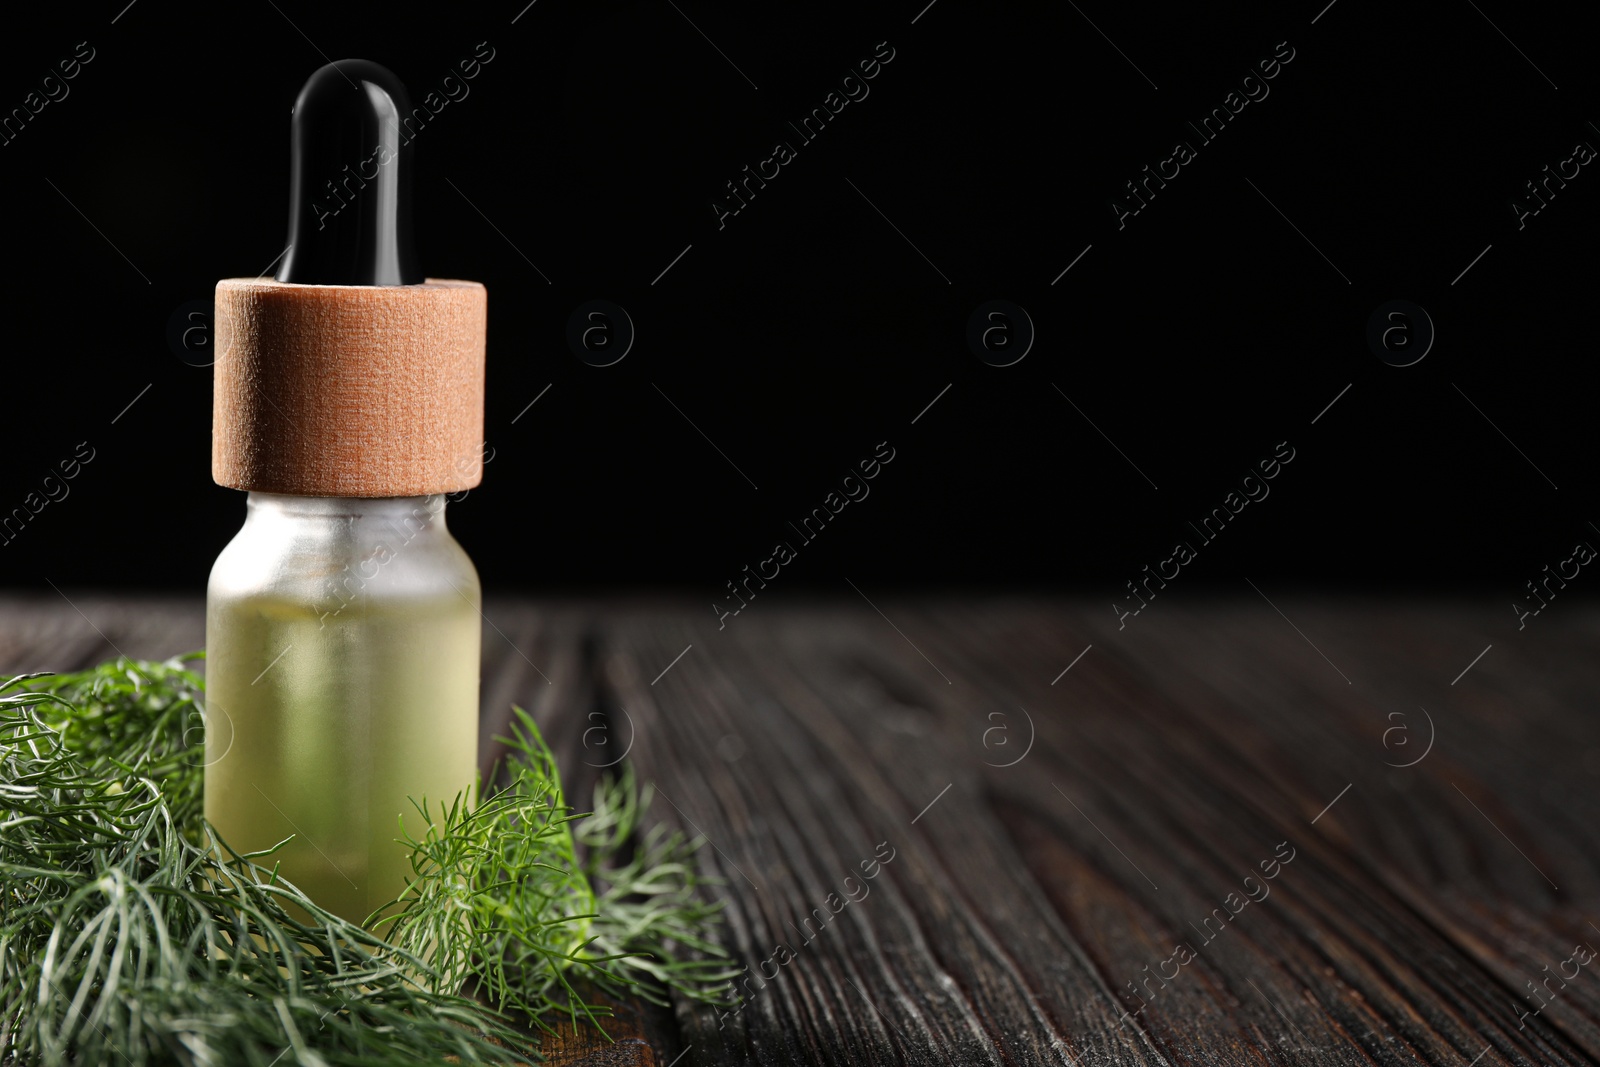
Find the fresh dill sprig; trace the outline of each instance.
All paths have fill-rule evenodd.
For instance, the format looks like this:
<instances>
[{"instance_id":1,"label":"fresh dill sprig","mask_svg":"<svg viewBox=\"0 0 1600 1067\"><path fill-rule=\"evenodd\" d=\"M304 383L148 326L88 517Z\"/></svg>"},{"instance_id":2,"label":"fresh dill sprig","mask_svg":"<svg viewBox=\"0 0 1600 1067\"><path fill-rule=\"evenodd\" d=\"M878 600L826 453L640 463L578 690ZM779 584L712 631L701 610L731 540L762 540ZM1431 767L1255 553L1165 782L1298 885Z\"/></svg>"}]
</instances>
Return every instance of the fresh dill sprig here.
<instances>
[{"instance_id":1,"label":"fresh dill sprig","mask_svg":"<svg viewBox=\"0 0 1600 1067\"><path fill-rule=\"evenodd\" d=\"M511 736L498 739L508 745L508 785L469 808L458 801L437 822L419 805L429 829L418 839L409 838L414 875L397 916L376 923L390 939L419 953L431 950L432 963L452 983L471 982L495 1006L548 1025L546 1018L559 1012L598 1024L607 1010L587 1002L573 982L583 982L615 998L631 992L665 1005L664 989L709 1004L731 1004L733 969L724 950L706 937L721 908L702 899L692 855L700 846L658 824L640 841L635 834L651 794L640 795L631 770L596 784L593 812L578 815L565 802L558 769L530 714L516 707Z\"/></svg>"},{"instance_id":2,"label":"fresh dill sprig","mask_svg":"<svg viewBox=\"0 0 1600 1067\"><path fill-rule=\"evenodd\" d=\"M605 976L621 983L642 975L635 992L652 1002L667 1005L666 989L698 1002L731 1007L737 1000L732 982L742 970L733 967L725 950L707 938L719 915L722 904L708 902L700 888L712 881L699 876L693 857L705 839L686 840L682 833L657 822L640 838L638 828L654 797L653 785L638 789L632 767L625 764L620 775L596 783L593 814L575 824L574 836L587 853L584 868L592 885L597 887L596 915L590 924L590 952L611 962Z\"/></svg>"},{"instance_id":3,"label":"fresh dill sprig","mask_svg":"<svg viewBox=\"0 0 1600 1067\"><path fill-rule=\"evenodd\" d=\"M660 999L662 987L717 1003L730 989L726 954L708 938L718 907L701 900L691 844L656 827L632 845L644 806L629 773L596 789L596 812L583 817L566 807L553 757L524 712L514 730L510 786L474 805L458 797L414 844L416 880L373 930L333 916L277 875L268 852L240 856L219 840L203 818L203 680L186 666L192 655L158 663L120 659L76 674L23 676L0 683L0 1062L41 1063L314 1065L527 1062L538 1050L504 1012L526 1012L537 1021L553 1010L594 1021L604 1013L577 993L574 980ZM488 993L490 1006L465 993Z\"/></svg>"}]
</instances>

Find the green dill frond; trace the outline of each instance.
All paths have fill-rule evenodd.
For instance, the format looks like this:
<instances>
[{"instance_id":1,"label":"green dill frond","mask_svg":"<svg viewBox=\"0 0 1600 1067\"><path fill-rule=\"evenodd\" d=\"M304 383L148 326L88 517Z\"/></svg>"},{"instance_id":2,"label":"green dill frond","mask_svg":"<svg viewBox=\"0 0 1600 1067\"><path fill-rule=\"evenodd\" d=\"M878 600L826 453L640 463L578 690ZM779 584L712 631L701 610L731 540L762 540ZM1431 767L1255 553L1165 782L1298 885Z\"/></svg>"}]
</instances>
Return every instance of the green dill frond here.
<instances>
[{"instance_id":1,"label":"green dill frond","mask_svg":"<svg viewBox=\"0 0 1600 1067\"><path fill-rule=\"evenodd\" d=\"M711 935L720 907L704 899L690 843L658 826L639 834L651 790L638 791L630 770L597 788L593 814L577 814L567 805L554 759L528 714L516 708L509 786L473 804L467 796L424 813L428 829L412 845L414 878L402 898L360 927L326 911L271 868L272 850L241 857L203 820L204 694L202 679L187 666L198 654L158 663L119 659L76 674L20 676L0 683L0 1062L255 1065L523 1063L538 1057L533 1041L509 1022L519 1012L545 1027L554 1013L598 1023L605 1012L579 996L579 985L663 1001L667 989L706 1002L727 1003L734 971Z\"/></svg>"},{"instance_id":2,"label":"green dill frond","mask_svg":"<svg viewBox=\"0 0 1600 1067\"><path fill-rule=\"evenodd\" d=\"M700 898L701 885L691 861L695 846L657 826L627 863L618 861L650 800L640 796L631 773L597 787L593 813L577 814L566 802L557 765L531 716L518 706L507 744L507 785L472 806L458 802L419 839L405 838L413 850L413 876L385 935L416 953L430 953L434 966L452 981L472 983L494 1006L541 1022L558 1013L599 1025L607 1010L586 1001L577 987L584 982L614 997L633 993L663 1004L667 988L708 1003L727 1003L733 975L725 952L707 935L721 908ZM697 958L676 958L682 948ZM588 859L578 859L580 843Z\"/></svg>"},{"instance_id":3,"label":"green dill frond","mask_svg":"<svg viewBox=\"0 0 1600 1067\"><path fill-rule=\"evenodd\" d=\"M583 870L597 890L596 917L591 923L590 953L608 960L607 975L622 983L640 980L633 991L654 1003L667 1004L666 989L707 1005L732 1006L736 1001L732 980L740 973L723 948L709 939L709 932L719 922L722 903L707 900L704 889L716 882L700 875L693 858L705 839L690 840L659 822L640 838L637 831L655 796L653 786L638 788L632 766L624 765L619 775L603 779L595 787L593 813L576 825L575 837L587 853Z\"/></svg>"}]
</instances>

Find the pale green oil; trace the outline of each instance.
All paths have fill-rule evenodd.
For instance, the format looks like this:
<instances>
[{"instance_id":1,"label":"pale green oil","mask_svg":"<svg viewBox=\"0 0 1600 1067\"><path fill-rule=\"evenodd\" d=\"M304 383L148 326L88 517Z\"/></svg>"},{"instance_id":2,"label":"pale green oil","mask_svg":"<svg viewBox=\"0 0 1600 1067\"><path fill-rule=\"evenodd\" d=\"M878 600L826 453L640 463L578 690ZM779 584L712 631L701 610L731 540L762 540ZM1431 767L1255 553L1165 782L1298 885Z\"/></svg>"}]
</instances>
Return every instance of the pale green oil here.
<instances>
[{"instance_id":1,"label":"pale green oil","mask_svg":"<svg viewBox=\"0 0 1600 1067\"><path fill-rule=\"evenodd\" d=\"M262 864L279 864L280 874L325 908L357 923L402 894L411 866L400 828L419 838L427 826L411 799L426 800L432 818L474 784L476 770L480 621L475 601L451 592L442 597L397 600L357 596L332 614L313 605L257 596L214 601L208 609L206 817L236 853L265 849L292 835L294 840Z\"/></svg>"}]
</instances>

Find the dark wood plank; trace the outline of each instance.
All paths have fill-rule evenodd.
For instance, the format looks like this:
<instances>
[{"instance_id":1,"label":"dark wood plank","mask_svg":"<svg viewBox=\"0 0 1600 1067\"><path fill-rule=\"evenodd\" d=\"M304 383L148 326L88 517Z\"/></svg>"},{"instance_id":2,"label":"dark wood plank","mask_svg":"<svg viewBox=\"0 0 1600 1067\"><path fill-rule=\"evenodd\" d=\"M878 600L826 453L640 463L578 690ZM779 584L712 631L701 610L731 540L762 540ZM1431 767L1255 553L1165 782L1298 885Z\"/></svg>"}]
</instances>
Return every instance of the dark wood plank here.
<instances>
[{"instance_id":1,"label":"dark wood plank","mask_svg":"<svg viewBox=\"0 0 1600 1067\"><path fill-rule=\"evenodd\" d=\"M706 1010L687 1012L685 1035L698 1062L917 1062L927 1055L951 1063L1056 1062L1090 1052L1110 1058L1136 1059L1144 1038L1113 1023L1116 1014L1104 984L1033 880L981 795L971 755L954 724L961 711L936 676L928 686L876 632L878 617L836 611L792 614L722 630L669 617L619 624L611 643L628 651L613 665L618 685L645 721L638 762L657 781L685 824L704 833L716 848L706 858L728 882L730 929L738 953L756 974L782 945L796 956L766 985L752 978L748 1006L730 1021ZM893 853L859 901L841 905L853 887L862 894L859 865L885 844ZM649 677L692 641L699 656L686 657L653 687ZM820 930L804 923L807 915L828 919Z\"/></svg>"},{"instance_id":2,"label":"dark wood plank","mask_svg":"<svg viewBox=\"0 0 1600 1067\"><path fill-rule=\"evenodd\" d=\"M1401 1022L1423 1004L1435 1009L1427 1027L1472 1058L1489 1045L1511 1062L1583 1062L1596 1055L1594 986L1574 982L1543 1016L1520 1028L1526 981L1569 955L1577 940L1600 945L1600 932L1587 925L1596 901L1594 824L1571 816L1593 811L1592 789L1560 811L1544 787L1563 768L1565 781L1593 781L1562 748L1595 751L1600 735L1576 715L1578 689L1551 693L1551 678L1581 689L1595 665L1567 636L1545 644L1500 640L1496 659L1478 664L1470 685L1449 684L1493 635L1498 618L1483 612L1330 610L1284 604L1289 614L1345 672L1332 668L1284 618L1247 609L1175 612L1145 637L1118 646L1169 690L1184 693L1188 735L1236 764L1235 780L1261 805L1296 807L1307 825L1349 783L1351 791L1319 821L1313 860L1333 866L1341 881L1361 891L1375 920L1331 903L1318 882L1304 887L1309 902L1324 901L1305 921L1337 930L1351 918L1378 932L1393 959L1383 967L1429 995L1391 1009ZM1526 736L1517 753L1506 751L1505 733L1526 719L1561 722L1544 740ZM1409 722L1415 745L1385 747L1384 730ZM1413 767L1390 766L1418 760L1429 738L1425 706L1438 730L1435 749ZM1577 618L1574 632L1592 631L1593 619Z\"/></svg>"},{"instance_id":3,"label":"dark wood plank","mask_svg":"<svg viewBox=\"0 0 1600 1067\"><path fill-rule=\"evenodd\" d=\"M1557 815L1539 787L1574 742L1595 749L1595 732L1571 721L1591 666L1578 635L1505 658L1465 691L1448 683L1478 650L1485 622L1435 608L1398 619L1392 609L1296 610L1363 678L1349 683L1273 610L1260 604L1152 614L1135 633L1118 632L1110 615L1026 604L884 607L894 624L863 611L749 613L722 632L663 613L614 623L615 675L650 724L639 760L718 850L707 858L728 877L733 944L754 967L833 886L872 840L892 838L900 854L870 898L850 907L726 1029L707 1013L688 1013L685 1034L699 1063L793 1058L825 1062L1289 1062L1580 1063L1594 1059L1595 986L1573 980L1543 1015L1518 1028L1525 982L1567 958L1597 909L1591 796ZM1412 708L1431 705L1449 730L1430 759L1404 770L1383 766L1410 758L1382 747L1387 711ZM1533 718L1554 723L1550 740L1508 761L1500 737L1534 682L1543 691ZM1227 903L1281 842L1294 853L1261 904ZM1023 738L1027 707L1038 733L1024 761L983 743L999 721ZM1194 961L1144 984L1180 942L1194 945ZM690 641L696 651L652 687L653 674ZM1097 648L1055 686L1049 681L1091 641Z\"/></svg>"},{"instance_id":4,"label":"dark wood plank","mask_svg":"<svg viewBox=\"0 0 1600 1067\"><path fill-rule=\"evenodd\" d=\"M67 589L60 594L0 598L0 669L12 673L46 670L67 671L83 669L122 653L138 658L164 659L173 655L200 649L204 642L204 606L199 599L144 599L133 601Z\"/></svg>"},{"instance_id":5,"label":"dark wood plank","mask_svg":"<svg viewBox=\"0 0 1600 1067\"><path fill-rule=\"evenodd\" d=\"M1600 720L1590 710L1600 685L1600 613L1577 606L1519 634L1494 612L1464 604L1349 604L1281 596L1192 606L1163 601L1122 628L1106 609L1015 599L834 605L759 605L718 630L710 614L670 604L491 603L485 629L484 759L515 701L530 710L558 753L574 804L622 751L660 789L655 813L707 838L702 863L724 880L727 943L751 973L742 1011L618 1005L614 1044L580 1028L550 1042L556 1062L654 1064L812 1063L1573 1064L1600 1062L1600 975L1571 971L1574 944L1600 945ZM199 643L199 603L124 602L71 595L0 604L0 663L71 668L112 654L165 655ZM894 857L868 882L859 865L892 848ZM1293 850L1267 882L1260 866Z\"/></svg>"}]
</instances>

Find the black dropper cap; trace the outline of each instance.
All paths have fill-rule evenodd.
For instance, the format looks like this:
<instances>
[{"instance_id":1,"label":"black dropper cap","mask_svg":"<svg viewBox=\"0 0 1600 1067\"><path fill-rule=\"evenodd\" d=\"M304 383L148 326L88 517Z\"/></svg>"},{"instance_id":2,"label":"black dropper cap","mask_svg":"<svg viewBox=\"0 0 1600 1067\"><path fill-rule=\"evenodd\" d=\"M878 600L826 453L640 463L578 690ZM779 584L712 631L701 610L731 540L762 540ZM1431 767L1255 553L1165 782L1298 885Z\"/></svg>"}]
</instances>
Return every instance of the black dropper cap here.
<instances>
[{"instance_id":1,"label":"black dropper cap","mask_svg":"<svg viewBox=\"0 0 1600 1067\"><path fill-rule=\"evenodd\" d=\"M297 98L292 115L289 249L275 280L303 284L404 285L424 282L413 244L411 214L413 151L402 125L411 115L410 98L399 78L380 64L349 58L325 65L310 76Z\"/></svg>"}]
</instances>

